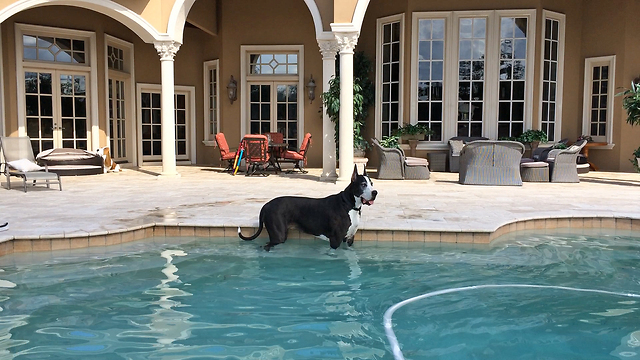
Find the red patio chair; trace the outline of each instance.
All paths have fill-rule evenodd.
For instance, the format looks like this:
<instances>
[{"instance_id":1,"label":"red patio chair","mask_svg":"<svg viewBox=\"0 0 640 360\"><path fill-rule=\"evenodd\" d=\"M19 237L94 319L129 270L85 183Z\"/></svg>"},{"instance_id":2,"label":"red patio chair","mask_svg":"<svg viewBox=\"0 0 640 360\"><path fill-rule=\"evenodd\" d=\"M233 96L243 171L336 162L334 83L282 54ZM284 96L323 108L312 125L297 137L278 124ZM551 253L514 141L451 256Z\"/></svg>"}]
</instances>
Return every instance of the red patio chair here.
<instances>
[{"instance_id":1,"label":"red patio chair","mask_svg":"<svg viewBox=\"0 0 640 360\"><path fill-rule=\"evenodd\" d=\"M215 139L220 153L220 162L228 161L227 166L224 171L233 171L234 160L236 155L236 151L230 151L228 144L225 137L224 133L220 132L215 135Z\"/></svg>"},{"instance_id":2,"label":"red patio chair","mask_svg":"<svg viewBox=\"0 0 640 360\"><path fill-rule=\"evenodd\" d=\"M245 175L248 176L256 174L267 176L269 175L265 171L270 159L267 135L252 134L250 135L245 135L242 141L244 152L243 158L245 161L247 171Z\"/></svg>"},{"instance_id":3,"label":"red patio chair","mask_svg":"<svg viewBox=\"0 0 640 360\"><path fill-rule=\"evenodd\" d=\"M309 172L304 169L307 163L307 153L308 149L311 145L312 134L307 133L304 138L302 144L298 152L287 150L283 155L283 162L290 162L294 163L294 170L288 172L292 172L297 168L301 173L305 173Z\"/></svg>"}]
</instances>

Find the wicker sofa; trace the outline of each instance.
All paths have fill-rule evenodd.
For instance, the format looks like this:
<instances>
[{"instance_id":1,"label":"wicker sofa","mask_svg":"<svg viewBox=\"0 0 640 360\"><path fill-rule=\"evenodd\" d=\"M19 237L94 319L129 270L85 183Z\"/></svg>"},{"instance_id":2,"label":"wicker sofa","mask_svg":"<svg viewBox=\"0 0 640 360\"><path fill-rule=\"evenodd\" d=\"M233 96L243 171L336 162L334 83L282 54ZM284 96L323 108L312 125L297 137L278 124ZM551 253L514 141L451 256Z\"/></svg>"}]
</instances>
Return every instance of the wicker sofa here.
<instances>
[{"instance_id":1,"label":"wicker sofa","mask_svg":"<svg viewBox=\"0 0 640 360\"><path fill-rule=\"evenodd\" d=\"M479 140L468 143L464 146L460 153L459 184L487 185L507 185L522 186L522 181L520 171L520 162L525 149L524 144L514 141Z\"/></svg>"},{"instance_id":2,"label":"wicker sofa","mask_svg":"<svg viewBox=\"0 0 640 360\"><path fill-rule=\"evenodd\" d=\"M377 170L378 174L378 179L392 179L423 180L428 180L430 176L427 159L422 158L406 157L403 150L398 148L386 148L381 146L377 139L373 138L372 142L379 156L379 162Z\"/></svg>"},{"instance_id":3,"label":"wicker sofa","mask_svg":"<svg viewBox=\"0 0 640 360\"><path fill-rule=\"evenodd\" d=\"M459 160L460 152L464 145L470 142L478 140L489 140L485 137L474 137L459 136L450 138L448 142L449 148L448 160L449 162L449 172L459 172Z\"/></svg>"}]
</instances>

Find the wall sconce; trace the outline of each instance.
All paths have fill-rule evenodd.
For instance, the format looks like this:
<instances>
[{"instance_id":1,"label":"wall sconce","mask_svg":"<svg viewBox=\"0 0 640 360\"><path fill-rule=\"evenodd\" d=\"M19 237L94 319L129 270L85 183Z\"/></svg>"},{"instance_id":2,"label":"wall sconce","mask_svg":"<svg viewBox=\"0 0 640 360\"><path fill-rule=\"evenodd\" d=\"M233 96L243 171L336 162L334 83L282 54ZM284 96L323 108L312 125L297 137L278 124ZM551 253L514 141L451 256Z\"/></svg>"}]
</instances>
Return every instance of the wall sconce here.
<instances>
[{"instance_id":1,"label":"wall sconce","mask_svg":"<svg viewBox=\"0 0 640 360\"><path fill-rule=\"evenodd\" d=\"M317 85L316 84L312 76L312 74L310 78L310 79L307 85L306 85L308 97L310 101L311 104L315 98L315 90Z\"/></svg>"},{"instance_id":2,"label":"wall sconce","mask_svg":"<svg viewBox=\"0 0 640 360\"><path fill-rule=\"evenodd\" d=\"M237 100L237 82L231 74L230 79L227 88L228 97L232 105L235 100Z\"/></svg>"}]
</instances>

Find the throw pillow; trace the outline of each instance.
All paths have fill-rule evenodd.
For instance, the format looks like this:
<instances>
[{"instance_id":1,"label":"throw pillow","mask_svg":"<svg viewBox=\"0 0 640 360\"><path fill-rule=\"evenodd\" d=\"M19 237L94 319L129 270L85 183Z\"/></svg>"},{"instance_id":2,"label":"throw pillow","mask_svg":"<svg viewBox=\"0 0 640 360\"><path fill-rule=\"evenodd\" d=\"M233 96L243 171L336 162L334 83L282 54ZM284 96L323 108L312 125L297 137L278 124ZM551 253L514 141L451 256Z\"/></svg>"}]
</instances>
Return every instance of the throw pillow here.
<instances>
[{"instance_id":1,"label":"throw pillow","mask_svg":"<svg viewBox=\"0 0 640 360\"><path fill-rule=\"evenodd\" d=\"M459 156L461 151L465 144L464 143L462 140L449 140L449 144L451 148L451 155L455 156Z\"/></svg>"},{"instance_id":2,"label":"throw pillow","mask_svg":"<svg viewBox=\"0 0 640 360\"><path fill-rule=\"evenodd\" d=\"M44 168L31 161L27 159L18 159L20 160L16 160L8 162L8 165L13 168L17 170L22 172L37 171L43 170Z\"/></svg>"}]
</instances>

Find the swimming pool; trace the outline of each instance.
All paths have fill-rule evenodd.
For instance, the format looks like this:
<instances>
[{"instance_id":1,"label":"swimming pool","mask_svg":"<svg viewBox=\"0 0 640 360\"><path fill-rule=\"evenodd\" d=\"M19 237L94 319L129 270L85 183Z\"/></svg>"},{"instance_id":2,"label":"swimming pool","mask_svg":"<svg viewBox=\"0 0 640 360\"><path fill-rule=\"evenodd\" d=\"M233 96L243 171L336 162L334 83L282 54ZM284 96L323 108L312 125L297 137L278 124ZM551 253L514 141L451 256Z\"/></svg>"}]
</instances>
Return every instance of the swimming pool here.
<instances>
[{"instance_id":1,"label":"swimming pool","mask_svg":"<svg viewBox=\"0 0 640 360\"><path fill-rule=\"evenodd\" d=\"M383 314L396 303L428 292L477 285L506 284L530 284L640 293L640 236L636 234L593 234L558 233L553 235L529 233L510 235L488 246L361 242L349 250L328 251L327 242L310 240L290 241L268 253L259 248L265 241L243 242L236 239L158 238L111 247L49 253L18 254L0 258L0 359L188 359L394 359L383 325ZM425 298L406 305L393 314L393 328L406 359L640 359L640 299L601 293L587 293L548 288L480 288Z\"/></svg>"}]
</instances>

